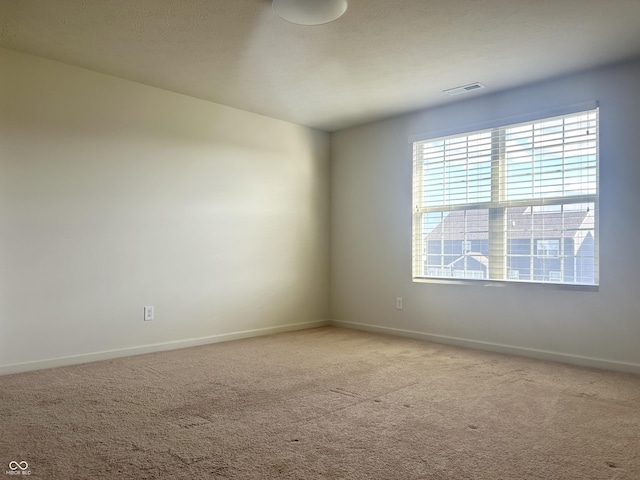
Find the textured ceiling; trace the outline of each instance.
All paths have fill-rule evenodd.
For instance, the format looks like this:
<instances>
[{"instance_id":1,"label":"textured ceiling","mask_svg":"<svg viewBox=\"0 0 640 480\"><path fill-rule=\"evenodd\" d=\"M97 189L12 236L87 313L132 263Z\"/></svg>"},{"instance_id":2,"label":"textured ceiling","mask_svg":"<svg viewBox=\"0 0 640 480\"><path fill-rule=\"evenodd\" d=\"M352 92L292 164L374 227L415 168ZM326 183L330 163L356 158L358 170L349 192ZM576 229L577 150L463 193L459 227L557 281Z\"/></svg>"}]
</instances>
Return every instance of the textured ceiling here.
<instances>
[{"instance_id":1,"label":"textured ceiling","mask_svg":"<svg viewBox=\"0 0 640 480\"><path fill-rule=\"evenodd\" d=\"M441 90L474 82L482 82L489 88L461 97L466 98L629 58L640 56L640 0L350 0L348 12L340 19L327 25L308 27L291 24L274 15L269 0L0 0L0 45L261 114L330 131L454 100Z\"/></svg>"}]
</instances>

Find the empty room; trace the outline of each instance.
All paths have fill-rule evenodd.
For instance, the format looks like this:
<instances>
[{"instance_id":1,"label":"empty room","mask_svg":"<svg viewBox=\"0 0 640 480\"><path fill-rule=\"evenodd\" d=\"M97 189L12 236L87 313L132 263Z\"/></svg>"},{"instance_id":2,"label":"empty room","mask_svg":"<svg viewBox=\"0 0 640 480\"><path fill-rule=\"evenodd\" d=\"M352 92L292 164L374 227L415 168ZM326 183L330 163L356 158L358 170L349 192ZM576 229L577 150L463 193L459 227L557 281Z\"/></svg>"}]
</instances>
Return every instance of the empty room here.
<instances>
[{"instance_id":1,"label":"empty room","mask_svg":"<svg viewBox=\"0 0 640 480\"><path fill-rule=\"evenodd\" d=\"M54 479L259 479L640 480L640 149L640 0L0 0L0 477Z\"/></svg>"}]
</instances>

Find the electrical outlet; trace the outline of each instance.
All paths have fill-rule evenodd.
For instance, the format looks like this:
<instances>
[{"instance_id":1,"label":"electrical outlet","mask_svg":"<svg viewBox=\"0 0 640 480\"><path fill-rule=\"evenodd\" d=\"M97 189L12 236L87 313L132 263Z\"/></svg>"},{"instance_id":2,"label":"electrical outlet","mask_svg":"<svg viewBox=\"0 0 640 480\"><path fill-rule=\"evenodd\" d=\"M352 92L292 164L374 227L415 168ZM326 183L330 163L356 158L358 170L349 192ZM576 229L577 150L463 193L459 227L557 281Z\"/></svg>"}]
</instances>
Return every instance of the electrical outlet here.
<instances>
[{"instance_id":1,"label":"electrical outlet","mask_svg":"<svg viewBox=\"0 0 640 480\"><path fill-rule=\"evenodd\" d=\"M403 309L403 298L401 297L396 297L396 309L401 310Z\"/></svg>"},{"instance_id":2,"label":"electrical outlet","mask_svg":"<svg viewBox=\"0 0 640 480\"><path fill-rule=\"evenodd\" d=\"M152 306L145 306L144 309L144 321L150 321L154 319L154 307Z\"/></svg>"}]
</instances>

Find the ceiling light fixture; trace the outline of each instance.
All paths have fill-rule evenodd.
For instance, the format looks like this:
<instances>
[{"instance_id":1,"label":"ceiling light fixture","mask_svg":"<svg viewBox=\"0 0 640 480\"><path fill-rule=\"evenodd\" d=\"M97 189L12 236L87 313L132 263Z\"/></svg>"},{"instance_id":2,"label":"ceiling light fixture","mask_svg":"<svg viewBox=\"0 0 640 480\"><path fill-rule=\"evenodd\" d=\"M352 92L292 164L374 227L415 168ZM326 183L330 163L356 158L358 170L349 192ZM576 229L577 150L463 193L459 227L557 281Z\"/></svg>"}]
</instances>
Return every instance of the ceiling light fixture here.
<instances>
[{"instance_id":1,"label":"ceiling light fixture","mask_svg":"<svg viewBox=\"0 0 640 480\"><path fill-rule=\"evenodd\" d=\"M347 0L273 0L272 5L274 12L285 20L292 23L302 25L321 25L335 20L342 16L347 10Z\"/></svg>"}]
</instances>

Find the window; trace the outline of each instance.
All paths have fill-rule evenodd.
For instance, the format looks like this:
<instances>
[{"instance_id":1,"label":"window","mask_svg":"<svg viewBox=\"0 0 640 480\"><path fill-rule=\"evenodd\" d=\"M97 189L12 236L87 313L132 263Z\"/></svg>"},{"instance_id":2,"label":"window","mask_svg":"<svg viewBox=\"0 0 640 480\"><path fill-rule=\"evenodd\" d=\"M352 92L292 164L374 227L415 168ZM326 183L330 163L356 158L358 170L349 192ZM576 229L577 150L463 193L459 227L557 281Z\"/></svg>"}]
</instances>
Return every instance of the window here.
<instances>
[{"instance_id":1,"label":"window","mask_svg":"<svg viewBox=\"0 0 640 480\"><path fill-rule=\"evenodd\" d=\"M457 135L417 141L413 143L414 174L413 187L413 279L485 279L516 282L532 282L589 285L598 285L598 108L591 110Z\"/></svg>"},{"instance_id":2,"label":"window","mask_svg":"<svg viewBox=\"0 0 640 480\"><path fill-rule=\"evenodd\" d=\"M556 258L559 256L560 248L560 239L554 240L536 240L536 251L538 257L549 257Z\"/></svg>"},{"instance_id":3,"label":"window","mask_svg":"<svg viewBox=\"0 0 640 480\"><path fill-rule=\"evenodd\" d=\"M562 272L558 271L550 271L549 274L549 281L554 282L562 282Z\"/></svg>"}]
</instances>

